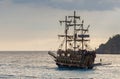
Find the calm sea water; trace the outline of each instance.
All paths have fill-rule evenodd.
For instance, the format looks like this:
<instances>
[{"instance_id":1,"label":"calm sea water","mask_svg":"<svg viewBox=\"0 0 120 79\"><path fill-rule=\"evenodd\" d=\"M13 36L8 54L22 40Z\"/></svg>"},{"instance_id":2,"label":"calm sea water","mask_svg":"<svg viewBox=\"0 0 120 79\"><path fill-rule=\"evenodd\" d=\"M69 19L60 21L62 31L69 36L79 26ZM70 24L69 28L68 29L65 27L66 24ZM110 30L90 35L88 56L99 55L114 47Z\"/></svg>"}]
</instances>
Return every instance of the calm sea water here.
<instances>
[{"instance_id":1,"label":"calm sea water","mask_svg":"<svg viewBox=\"0 0 120 79\"><path fill-rule=\"evenodd\" d=\"M120 79L120 55L111 55L107 54L101 55L97 55L96 62L100 62L100 58L101 58L103 63L112 63L111 65L107 65L95 67L94 69L90 70L79 70L81 69L73 70L66 70L68 69L62 70L58 69L53 60L52 57L47 54L47 52L40 52L29 51L25 52L0 52L0 79Z\"/></svg>"}]
</instances>

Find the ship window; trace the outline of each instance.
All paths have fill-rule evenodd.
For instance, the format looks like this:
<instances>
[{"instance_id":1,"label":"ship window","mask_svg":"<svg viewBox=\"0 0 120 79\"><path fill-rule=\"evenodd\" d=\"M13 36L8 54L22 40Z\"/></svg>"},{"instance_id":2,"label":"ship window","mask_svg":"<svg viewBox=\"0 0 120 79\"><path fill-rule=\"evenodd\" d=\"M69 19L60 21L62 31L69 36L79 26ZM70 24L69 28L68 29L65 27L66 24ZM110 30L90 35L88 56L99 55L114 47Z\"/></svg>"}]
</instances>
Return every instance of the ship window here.
<instances>
[{"instance_id":1,"label":"ship window","mask_svg":"<svg viewBox=\"0 0 120 79\"><path fill-rule=\"evenodd\" d=\"M63 54L62 52L62 56L65 56L64 52Z\"/></svg>"},{"instance_id":2,"label":"ship window","mask_svg":"<svg viewBox=\"0 0 120 79\"><path fill-rule=\"evenodd\" d=\"M70 57L70 54L67 54L68 57Z\"/></svg>"}]
</instances>

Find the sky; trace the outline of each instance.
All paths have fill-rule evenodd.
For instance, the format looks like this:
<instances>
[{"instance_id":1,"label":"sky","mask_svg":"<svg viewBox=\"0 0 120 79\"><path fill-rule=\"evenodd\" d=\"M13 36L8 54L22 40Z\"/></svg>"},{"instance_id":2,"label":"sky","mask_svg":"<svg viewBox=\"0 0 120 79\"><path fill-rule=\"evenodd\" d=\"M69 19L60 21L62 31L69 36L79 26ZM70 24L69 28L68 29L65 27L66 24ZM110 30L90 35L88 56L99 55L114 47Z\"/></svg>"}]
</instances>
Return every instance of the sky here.
<instances>
[{"instance_id":1,"label":"sky","mask_svg":"<svg viewBox=\"0 0 120 79\"><path fill-rule=\"evenodd\" d=\"M60 26L59 24L59 20L63 20L65 15L73 15L73 11L77 11L77 15L81 16L81 18L85 20L85 22L86 28L90 23L90 30L89 32L91 36L90 39L91 39L90 44L91 48L96 49L94 48L98 48L101 43L105 43L109 38L116 34L120 34L120 22L119 24L120 18L120 0L0 0L0 51L13 51L22 50L20 51L29 50L35 51L40 50L56 50L59 46L59 42L57 35L64 32L63 30L64 26Z\"/></svg>"}]
</instances>

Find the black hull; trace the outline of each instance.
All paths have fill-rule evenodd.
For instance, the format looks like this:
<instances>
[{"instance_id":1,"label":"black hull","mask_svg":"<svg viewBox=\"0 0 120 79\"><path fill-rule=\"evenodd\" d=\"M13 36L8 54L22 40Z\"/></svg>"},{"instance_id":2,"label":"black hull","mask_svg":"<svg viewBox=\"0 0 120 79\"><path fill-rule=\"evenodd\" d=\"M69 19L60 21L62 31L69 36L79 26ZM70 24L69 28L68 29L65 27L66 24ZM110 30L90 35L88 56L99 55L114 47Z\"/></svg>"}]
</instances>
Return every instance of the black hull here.
<instances>
[{"instance_id":1,"label":"black hull","mask_svg":"<svg viewBox=\"0 0 120 79\"><path fill-rule=\"evenodd\" d=\"M58 67L59 68L72 69L93 69L94 65L86 67L79 66L75 66L63 65L56 63L56 64Z\"/></svg>"}]
</instances>

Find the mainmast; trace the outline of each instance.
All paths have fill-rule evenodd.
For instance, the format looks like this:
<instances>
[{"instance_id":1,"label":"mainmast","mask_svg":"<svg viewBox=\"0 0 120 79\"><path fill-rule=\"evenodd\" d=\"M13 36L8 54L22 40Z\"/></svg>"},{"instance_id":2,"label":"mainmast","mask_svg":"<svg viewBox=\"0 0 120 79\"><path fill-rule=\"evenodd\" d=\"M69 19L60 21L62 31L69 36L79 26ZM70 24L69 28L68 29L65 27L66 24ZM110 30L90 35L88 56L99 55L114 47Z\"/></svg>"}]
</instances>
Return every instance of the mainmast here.
<instances>
[{"instance_id":1,"label":"mainmast","mask_svg":"<svg viewBox=\"0 0 120 79\"><path fill-rule=\"evenodd\" d=\"M76 49L76 40L77 36L76 29L76 21L75 16L76 18L76 12L74 10L74 22L73 20L74 26L74 52Z\"/></svg>"},{"instance_id":2,"label":"mainmast","mask_svg":"<svg viewBox=\"0 0 120 79\"><path fill-rule=\"evenodd\" d=\"M69 25L74 27L74 35L73 33L74 40L73 38L74 44L74 48L73 46L74 50L75 52L77 47L76 44L77 39L76 41L77 37L77 31L76 26L80 26L81 25L76 23L77 21L75 20L79 19L80 21L80 16L76 16L76 12L74 10L74 16L68 16L68 17L73 19L73 24L71 24Z\"/></svg>"}]
</instances>

